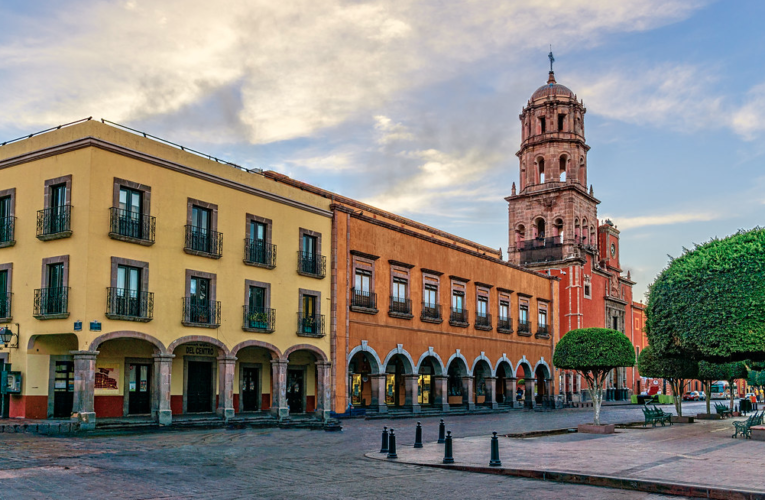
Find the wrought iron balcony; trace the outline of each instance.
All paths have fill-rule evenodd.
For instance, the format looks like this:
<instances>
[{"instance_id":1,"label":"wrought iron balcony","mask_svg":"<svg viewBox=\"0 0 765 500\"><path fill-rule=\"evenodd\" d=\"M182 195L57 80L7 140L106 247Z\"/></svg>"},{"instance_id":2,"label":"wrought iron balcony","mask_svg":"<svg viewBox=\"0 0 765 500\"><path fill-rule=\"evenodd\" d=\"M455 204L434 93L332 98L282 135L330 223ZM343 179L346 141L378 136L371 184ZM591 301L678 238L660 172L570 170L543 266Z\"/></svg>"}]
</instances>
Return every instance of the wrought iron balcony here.
<instances>
[{"instance_id":1,"label":"wrought iron balcony","mask_svg":"<svg viewBox=\"0 0 765 500\"><path fill-rule=\"evenodd\" d=\"M477 314L475 322L475 328L479 330L492 330L492 320L490 314Z\"/></svg>"},{"instance_id":2,"label":"wrought iron balcony","mask_svg":"<svg viewBox=\"0 0 765 500\"><path fill-rule=\"evenodd\" d=\"M422 304L421 321L433 323L441 323L443 320L441 312L441 306L437 304L423 302Z\"/></svg>"},{"instance_id":3,"label":"wrought iron balcony","mask_svg":"<svg viewBox=\"0 0 765 500\"><path fill-rule=\"evenodd\" d=\"M298 251L298 267L297 272L302 275L321 279L325 277L326 273L326 257L315 253L310 253Z\"/></svg>"},{"instance_id":4,"label":"wrought iron balcony","mask_svg":"<svg viewBox=\"0 0 765 500\"><path fill-rule=\"evenodd\" d=\"M120 288L110 287L107 290L107 297L106 316L111 319L146 322L153 320L154 293L149 292L132 290Z\"/></svg>"},{"instance_id":5,"label":"wrought iron balcony","mask_svg":"<svg viewBox=\"0 0 765 500\"><path fill-rule=\"evenodd\" d=\"M71 236L71 205L66 205L46 209L38 211L37 222L37 238L43 240L49 240L63 238Z\"/></svg>"},{"instance_id":6,"label":"wrought iron balcony","mask_svg":"<svg viewBox=\"0 0 765 500\"><path fill-rule=\"evenodd\" d=\"M512 318L503 317L499 317L497 324L497 331L500 333L513 333L512 324Z\"/></svg>"},{"instance_id":7,"label":"wrought iron balcony","mask_svg":"<svg viewBox=\"0 0 765 500\"><path fill-rule=\"evenodd\" d=\"M217 259L222 257L222 233L209 230L205 228L189 225L185 225L185 244L184 251L189 254L205 256Z\"/></svg>"},{"instance_id":8,"label":"wrought iron balcony","mask_svg":"<svg viewBox=\"0 0 765 500\"><path fill-rule=\"evenodd\" d=\"M539 238L522 241L518 247L522 264L530 264L540 262L549 262L563 259L563 251L562 240L560 236L547 238Z\"/></svg>"},{"instance_id":9,"label":"wrought iron balcony","mask_svg":"<svg viewBox=\"0 0 765 500\"><path fill-rule=\"evenodd\" d=\"M549 338L549 327L546 325L538 325L537 330L535 337L540 338Z\"/></svg>"},{"instance_id":10,"label":"wrought iron balcony","mask_svg":"<svg viewBox=\"0 0 765 500\"><path fill-rule=\"evenodd\" d=\"M275 309L256 307L251 307L247 305L243 305L243 330L248 331L267 333L271 333L275 331L275 325L276 313Z\"/></svg>"},{"instance_id":11,"label":"wrought iron balcony","mask_svg":"<svg viewBox=\"0 0 765 500\"><path fill-rule=\"evenodd\" d=\"M211 328L216 328L220 326L221 316L221 303L207 300L201 300L195 297L183 297L183 310L182 323L186 326L191 326Z\"/></svg>"},{"instance_id":12,"label":"wrought iron balcony","mask_svg":"<svg viewBox=\"0 0 765 500\"><path fill-rule=\"evenodd\" d=\"M248 238L244 240L244 260L245 264L272 269L276 266L276 245L269 244L262 240L256 240Z\"/></svg>"},{"instance_id":13,"label":"wrought iron balcony","mask_svg":"<svg viewBox=\"0 0 765 500\"><path fill-rule=\"evenodd\" d=\"M518 335L529 336L531 335L531 325L529 321L518 320Z\"/></svg>"},{"instance_id":14,"label":"wrought iron balcony","mask_svg":"<svg viewBox=\"0 0 765 500\"><path fill-rule=\"evenodd\" d=\"M324 315L305 315L299 312L297 314L297 335L305 337L321 337L325 336L325 326Z\"/></svg>"},{"instance_id":15,"label":"wrought iron balcony","mask_svg":"<svg viewBox=\"0 0 765 500\"><path fill-rule=\"evenodd\" d=\"M39 319L61 319L69 317L68 302L69 287L57 287L55 288L43 288L35 290L34 299L34 316Z\"/></svg>"},{"instance_id":16,"label":"wrought iron balcony","mask_svg":"<svg viewBox=\"0 0 765 500\"><path fill-rule=\"evenodd\" d=\"M0 319L7 321L12 318L12 295L14 295L10 292L0 296Z\"/></svg>"},{"instance_id":17,"label":"wrought iron balcony","mask_svg":"<svg viewBox=\"0 0 765 500\"><path fill-rule=\"evenodd\" d=\"M450 314L450 320L449 322L451 326L465 327L469 327L469 312L465 309L456 309L452 306Z\"/></svg>"},{"instance_id":18,"label":"wrought iron balcony","mask_svg":"<svg viewBox=\"0 0 765 500\"><path fill-rule=\"evenodd\" d=\"M367 291L359 290L354 287L351 290L351 310L357 312L375 313L378 312L377 305L377 297L376 293Z\"/></svg>"},{"instance_id":19,"label":"wrought iron balcony","mask_svg":"<svg viewBox=\"0 0 765 500\"><path fill-rule=\"evenodd\" d=\"M110 207L110 229L109 236L114 239L139 243L145 245L152 245L155 241L155 236L156 218L151 216L129 211L115 207Z\"/></svg>"},{"instance_id":20,"label":"wrought iron balcony","mask_svg":"<svg viewBox=\"0 0 765 500\"><path fill-rule=\"evenodd\" d=\"M412 310L411 300L398 297L391 296L389 306L389 316L401 318L406 319L410 319L413 317Z\"/></svg>"},{"instance_id":21,"label":"wrought iron balcony","mask_svg":"<svg viewBox=\"0 0 765 500\"><path fill-rule=\"evenodd\" d=\"M0 248L4 247L13 246L15 243L15 225L16 217L5 217L0 219Z\"/></svg>"}]
</instances>

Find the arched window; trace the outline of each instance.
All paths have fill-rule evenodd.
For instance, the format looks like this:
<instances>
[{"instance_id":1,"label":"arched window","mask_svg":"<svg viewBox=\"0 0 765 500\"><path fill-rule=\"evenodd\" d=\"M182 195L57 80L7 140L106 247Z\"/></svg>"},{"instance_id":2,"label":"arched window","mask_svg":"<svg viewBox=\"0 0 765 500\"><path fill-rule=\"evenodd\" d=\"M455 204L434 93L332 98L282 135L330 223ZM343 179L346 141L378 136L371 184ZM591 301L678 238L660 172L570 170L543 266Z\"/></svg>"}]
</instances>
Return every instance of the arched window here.
<instances>
[{"instance_id":1,"label":"arched window","mask_svg":"<svg viewBox=\"0 0 765 500\"><path fill-rule=\"evenodd\" d=\"M583 217L582 221L581 226L582 224L582 229L581 236L582 234L581 243L584 245L588 244L587 243L588 236L589 232L588 230L587 219Z\"/></svg>"},{"instance_id":2,"label":"arched window","mask_svg":"<svg viewBox=\"0 0 765 500\"><path fill-rule=\"evenodd\" d=\"M566 155L561 155L559 161L559 181L561 182L565 182L566 180L566 173L567 159Z\"/></svg>"},{"instance_id":3,"label":"arched window","mask_svg":"<svg viewBox=\"0 0 765 500\"><path fill-rule=\"evenodd\" d=\"M575 242L579 242L581 234L580 230L580 226L579 219L577 218L575 219L574 234Z\"/></svg>"},{"instance_id":4,"label":"arched window","mask_svg":"<svg viewBox=\"0 0 765 500\"><path fill-rule=\"evenodd\" d=\"M563 220L560 218L556 218L553 224L553 235L556 239L556 243L562 243L564 237Z\"/></svg>"},{"instance_id":5,"label":"arched window","mask_svg":"<svg viewBox=\"0 0 765 500\"><path fill-rule=\"evenodd\" d=\"M523 248L524 242L526 238L525 235L525 226L523 225L519 225L516 229L515 233L516 237L516 248Z\"/></svg>"},{"instance_id":6,"label":"arched window","mask_svg":"<svg viewBox=\"0 0 765 500\"><path fill-rule=\"evenodd\" d=\"M545 239L545 223L544 219L540 218L535 221L534 226L534 237L537 239Z\"/></svg>"},{"instance_id":7,"label":"arched window","mask_svg":"<svg viewBox=\"0 0 765 500\"><path fill-rule=\"evenodd\" d=\"M545 163L543 158L539 158L537 161L538 165L538 183L541 183L540 184L545 182Z\"/></svg>"}]
</instances>

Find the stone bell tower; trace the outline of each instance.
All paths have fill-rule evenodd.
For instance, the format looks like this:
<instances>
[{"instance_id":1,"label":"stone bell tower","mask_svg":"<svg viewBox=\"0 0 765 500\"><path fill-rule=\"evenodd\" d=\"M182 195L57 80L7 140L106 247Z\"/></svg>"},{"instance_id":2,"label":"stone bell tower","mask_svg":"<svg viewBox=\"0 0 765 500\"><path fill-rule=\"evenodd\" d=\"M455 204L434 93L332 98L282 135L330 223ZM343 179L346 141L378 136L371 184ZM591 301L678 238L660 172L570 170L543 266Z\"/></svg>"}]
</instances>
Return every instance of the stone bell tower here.
<instances>
[{"instance_id":1,"label":"stone bell tower","mask_svg":"<svg viewBox=\"0 0 765 500\"><path fill-rule=\"evenodd\" d=\"M521 149L516 153L520 162L520 188L517 192L514 182L511 195L505 199L509 204L509 240L508 257L511 262L529 267L546 268L549 263L579 257L583 248L596 252L598 241L597 199L593 197L592 188L587 189L587 154L589 149L584 136L584 105L570 89L556 82L552 66L554 60L550 52L550 70L546 84L535 90L519 117L522 124Z\"/></svg>"}]
</instances>

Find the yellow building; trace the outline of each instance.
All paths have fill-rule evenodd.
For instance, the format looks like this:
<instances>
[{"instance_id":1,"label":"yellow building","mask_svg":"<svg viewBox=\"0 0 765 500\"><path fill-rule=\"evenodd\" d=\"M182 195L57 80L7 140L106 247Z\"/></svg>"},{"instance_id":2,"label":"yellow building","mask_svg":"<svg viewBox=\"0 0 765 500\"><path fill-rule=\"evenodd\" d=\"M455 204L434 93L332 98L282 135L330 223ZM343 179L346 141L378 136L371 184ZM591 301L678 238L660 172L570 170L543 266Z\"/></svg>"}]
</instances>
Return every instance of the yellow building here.
<instances>
[{"instance_id":1,"label":"yellow building","mask_svg":"<svg viewBox=\"0 0 765 500\"><path fill-rule=\"evenodd\" d=\"M161 424L170 424L174 415L214 413L227 420L237 413L262 412L281 418L308 413L326 420L330 410L330 356L331 280L326 274L332 224L329 199L265 178L260 172L249 171L117 127L88 120L0 146L0 299L0 320L16 335L0 353L0 360L22 375L19 393L11 395L7 408L11 417L41 418L78 416L83 428L94 427L96 418L150 415Z\"/></svg>"}]
</instances>

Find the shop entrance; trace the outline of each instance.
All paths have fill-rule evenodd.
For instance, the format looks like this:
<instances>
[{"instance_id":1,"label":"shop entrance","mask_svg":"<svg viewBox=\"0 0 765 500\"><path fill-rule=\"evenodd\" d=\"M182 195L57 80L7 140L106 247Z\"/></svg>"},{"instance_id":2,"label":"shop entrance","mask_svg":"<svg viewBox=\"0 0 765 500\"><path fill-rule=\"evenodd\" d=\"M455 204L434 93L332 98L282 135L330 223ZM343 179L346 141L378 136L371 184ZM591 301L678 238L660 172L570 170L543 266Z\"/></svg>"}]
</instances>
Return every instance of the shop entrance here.
<instances>
[{"instance_id":1,"label":"shop entrance","mask_svg":"<svg viewBox=\"0 0 765 500\"><path fill-rule=\"evenodd\" d=\"M212 382L212 362L200 361L189 361L187 368L187 413L204 413L213 411L212 404L213 391Z\"/></svg>"},{"instance_id":2,"label":"shop entrance","mask_svg":"<svg viewBox=\"0 0 765 500\"><path fill-rule=\"evenodd\" d=\"M254 367L243 367L241 372L242 380L241 385L242 411L247 412L259 411L260 407L259 401L260 397L258 392L259 372L258 368Z\"/></svg>"},{"instance_id":3,"label":"shop entrance","mask_svg":"<svg viewBox=\"0 0 765 500\"><path fill-rule=\"evenodd\" d=\"M74 381L74 365L73 361L55 361L55 368L54 395L53 418L70 418L73 407Z\"/></svg>"},{"instance_id":4,"label":"shop entrance","mask_svg":"<svg viewBox=\"0 0 765 500\"><path fill-rule=\"evenodd\" d=\"M288 369L287 380L287 391L286 396L290 414L301 413L305 413L304 402L305 389L304 384L304 371L301 369Z\"/></svg>"},{"instance_id":5,"label":"shop entrance","mask_svg":"<svg viewBox=\"0 0 765 500\"><path fill-rule=\"evenodd\" d=\"M139 364L129 363L129 370L128 395L128 415L142 415L151 413L151 364Z\"/></svg>"}]
</instances>

